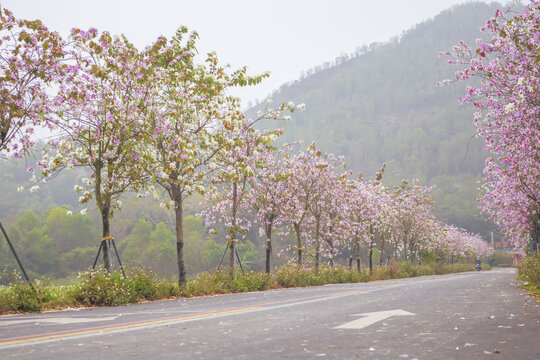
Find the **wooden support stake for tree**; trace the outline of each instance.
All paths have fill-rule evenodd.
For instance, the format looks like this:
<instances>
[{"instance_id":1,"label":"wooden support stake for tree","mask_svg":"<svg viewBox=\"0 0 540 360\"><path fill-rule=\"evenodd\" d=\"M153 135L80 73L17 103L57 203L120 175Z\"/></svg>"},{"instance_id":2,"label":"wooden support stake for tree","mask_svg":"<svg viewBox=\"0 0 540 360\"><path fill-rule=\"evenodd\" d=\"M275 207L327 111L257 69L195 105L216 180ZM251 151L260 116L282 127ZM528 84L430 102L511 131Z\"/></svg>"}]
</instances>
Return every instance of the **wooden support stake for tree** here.
<instances>
[{"instance_id":1,"label":"wooden support stake for tree","mask_svg":"<svg viewBox=\"0 0 540 360\"><path fill-rule=\"evenodd\" d=\"M33 286L21 262L6 232L1 222L0 223L0 228L3 234L6 239L11 250L22 271L25 278L29 285L33 288Z\"/></svg>"}]
</instances>

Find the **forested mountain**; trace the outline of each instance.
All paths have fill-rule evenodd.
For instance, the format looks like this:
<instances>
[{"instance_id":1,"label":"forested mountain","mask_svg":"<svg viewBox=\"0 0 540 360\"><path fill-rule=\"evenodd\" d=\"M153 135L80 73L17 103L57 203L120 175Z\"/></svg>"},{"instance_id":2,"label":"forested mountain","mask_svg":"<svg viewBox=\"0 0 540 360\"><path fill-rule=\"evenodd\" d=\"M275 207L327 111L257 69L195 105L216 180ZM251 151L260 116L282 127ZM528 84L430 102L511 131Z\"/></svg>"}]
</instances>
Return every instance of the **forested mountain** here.
<instances>
[{"instance_id":1,"label":"forested mountain","mask_svg":"<svg viewBox=\"0 0 540 360\"><path fill-rule=\"evenodd\" d=\"M314 139L323 150L345 155L349 168L372 177L384 161L388 164L385 179L387 185L397 184L403 178L418 178L424 184L435 185L436 212L440 219L486 235L490 227L477 212L477 181L481 176L484 161L488 154L483 151L483 144L474 138L473 107L458 104L458 98L464 94L464 83L441 86L436 85L438 81L452 77L456 68L447 64L447 59L439 57L439 52L450 49L461 40L471 44L481 36L480 27L503 5L474 2L457 6L443 12L431 19L415 26L389 42L372 44L358 49L355 54L341 56L331 63L326 63L308 71L298 80L283 85L269 97L276 104L286 101L306 104L306 110L294 114L293 121L286 123L284 142L303 140L308 143ZM266 100L247 111L251 114L265 106Z\"/></svg>"}]
</instances>

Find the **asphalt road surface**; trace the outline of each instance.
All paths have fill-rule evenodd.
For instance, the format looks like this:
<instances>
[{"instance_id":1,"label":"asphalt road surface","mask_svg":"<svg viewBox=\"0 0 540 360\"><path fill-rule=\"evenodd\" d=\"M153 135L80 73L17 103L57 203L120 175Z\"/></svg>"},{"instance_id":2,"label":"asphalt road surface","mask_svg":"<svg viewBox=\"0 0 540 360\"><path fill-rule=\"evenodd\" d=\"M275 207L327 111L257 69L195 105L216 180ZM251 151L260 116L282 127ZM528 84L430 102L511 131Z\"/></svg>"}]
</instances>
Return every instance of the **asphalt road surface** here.
<instances>
[{"instance_id":1,"label":"asphalt road surface","mask_svg":"<svg viewBox=\"0 0 540 360\"><path fill-rule=\"evenodd\" d=\"M114 359L118 358L165 359L508 359L516 360L540 359L540 305L519 288L514 269L494 269L496 270L355 284L345 284L165 301L110 308L96 308L0 317L0 359Z\"/></svg>"}]
</instances>

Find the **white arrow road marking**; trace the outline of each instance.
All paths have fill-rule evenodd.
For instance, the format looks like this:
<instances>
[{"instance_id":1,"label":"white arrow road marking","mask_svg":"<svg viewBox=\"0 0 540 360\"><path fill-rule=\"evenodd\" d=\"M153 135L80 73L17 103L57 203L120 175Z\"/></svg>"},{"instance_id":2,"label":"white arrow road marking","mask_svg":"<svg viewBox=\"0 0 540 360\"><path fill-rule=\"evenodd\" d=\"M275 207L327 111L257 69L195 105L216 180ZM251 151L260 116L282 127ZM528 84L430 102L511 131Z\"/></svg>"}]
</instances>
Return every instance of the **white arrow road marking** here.
<instances>
[{"instance_id":1,"label":"white arrow road marking","mask_svg":"<svg viewBox=\"0 0 540 360\"><path fill-rule=\"evenodd\" d=\"M29 323L40 323L63 324L67 324L82 323L102 321L110 321L115 319L120 316L112 316L110 317L100 317L92 318L72 317L74 318L66 317L46 317L30 319L10 320L6 320L0 321L0 326L4 326L16 324Z\"/></svg>"},{"instance_id":2,"label":"white arrow road marking","mask_svg":"<svg viewBox=\"0 0 540 360\"><path fill-rule=\"evenodd\" d=\"M361 329L388 318L395 316L410 316L415 314L403 310L397 309L395 310L381 311L368 313L351 315L352 316L363 316L365 317L352 321L333 328L336 329Z\"/></svg>"}]
</instances>

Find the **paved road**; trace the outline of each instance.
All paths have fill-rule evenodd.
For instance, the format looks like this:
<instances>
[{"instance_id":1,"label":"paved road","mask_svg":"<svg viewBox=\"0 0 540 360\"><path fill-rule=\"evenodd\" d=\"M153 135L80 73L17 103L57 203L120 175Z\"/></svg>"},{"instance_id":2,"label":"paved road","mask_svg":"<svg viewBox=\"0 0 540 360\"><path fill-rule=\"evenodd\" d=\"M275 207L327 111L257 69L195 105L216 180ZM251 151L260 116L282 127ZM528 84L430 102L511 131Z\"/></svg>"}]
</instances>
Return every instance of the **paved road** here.
<instances>
[{"instance_id":1,"label":"paved road","mask_svg":"<svg viewBox=\"0 0 540 360\"><path fill-rule=\"evenodd\" d=\"M147 303L121 307L73 310L34 315L0 316L0 359L100 359L123 358L228 359L422 359L540 359L540 305L518 288L514 269L497 269L487 272L477 272L355 284L344 284Z\"/></svg>"}]
</instances>

